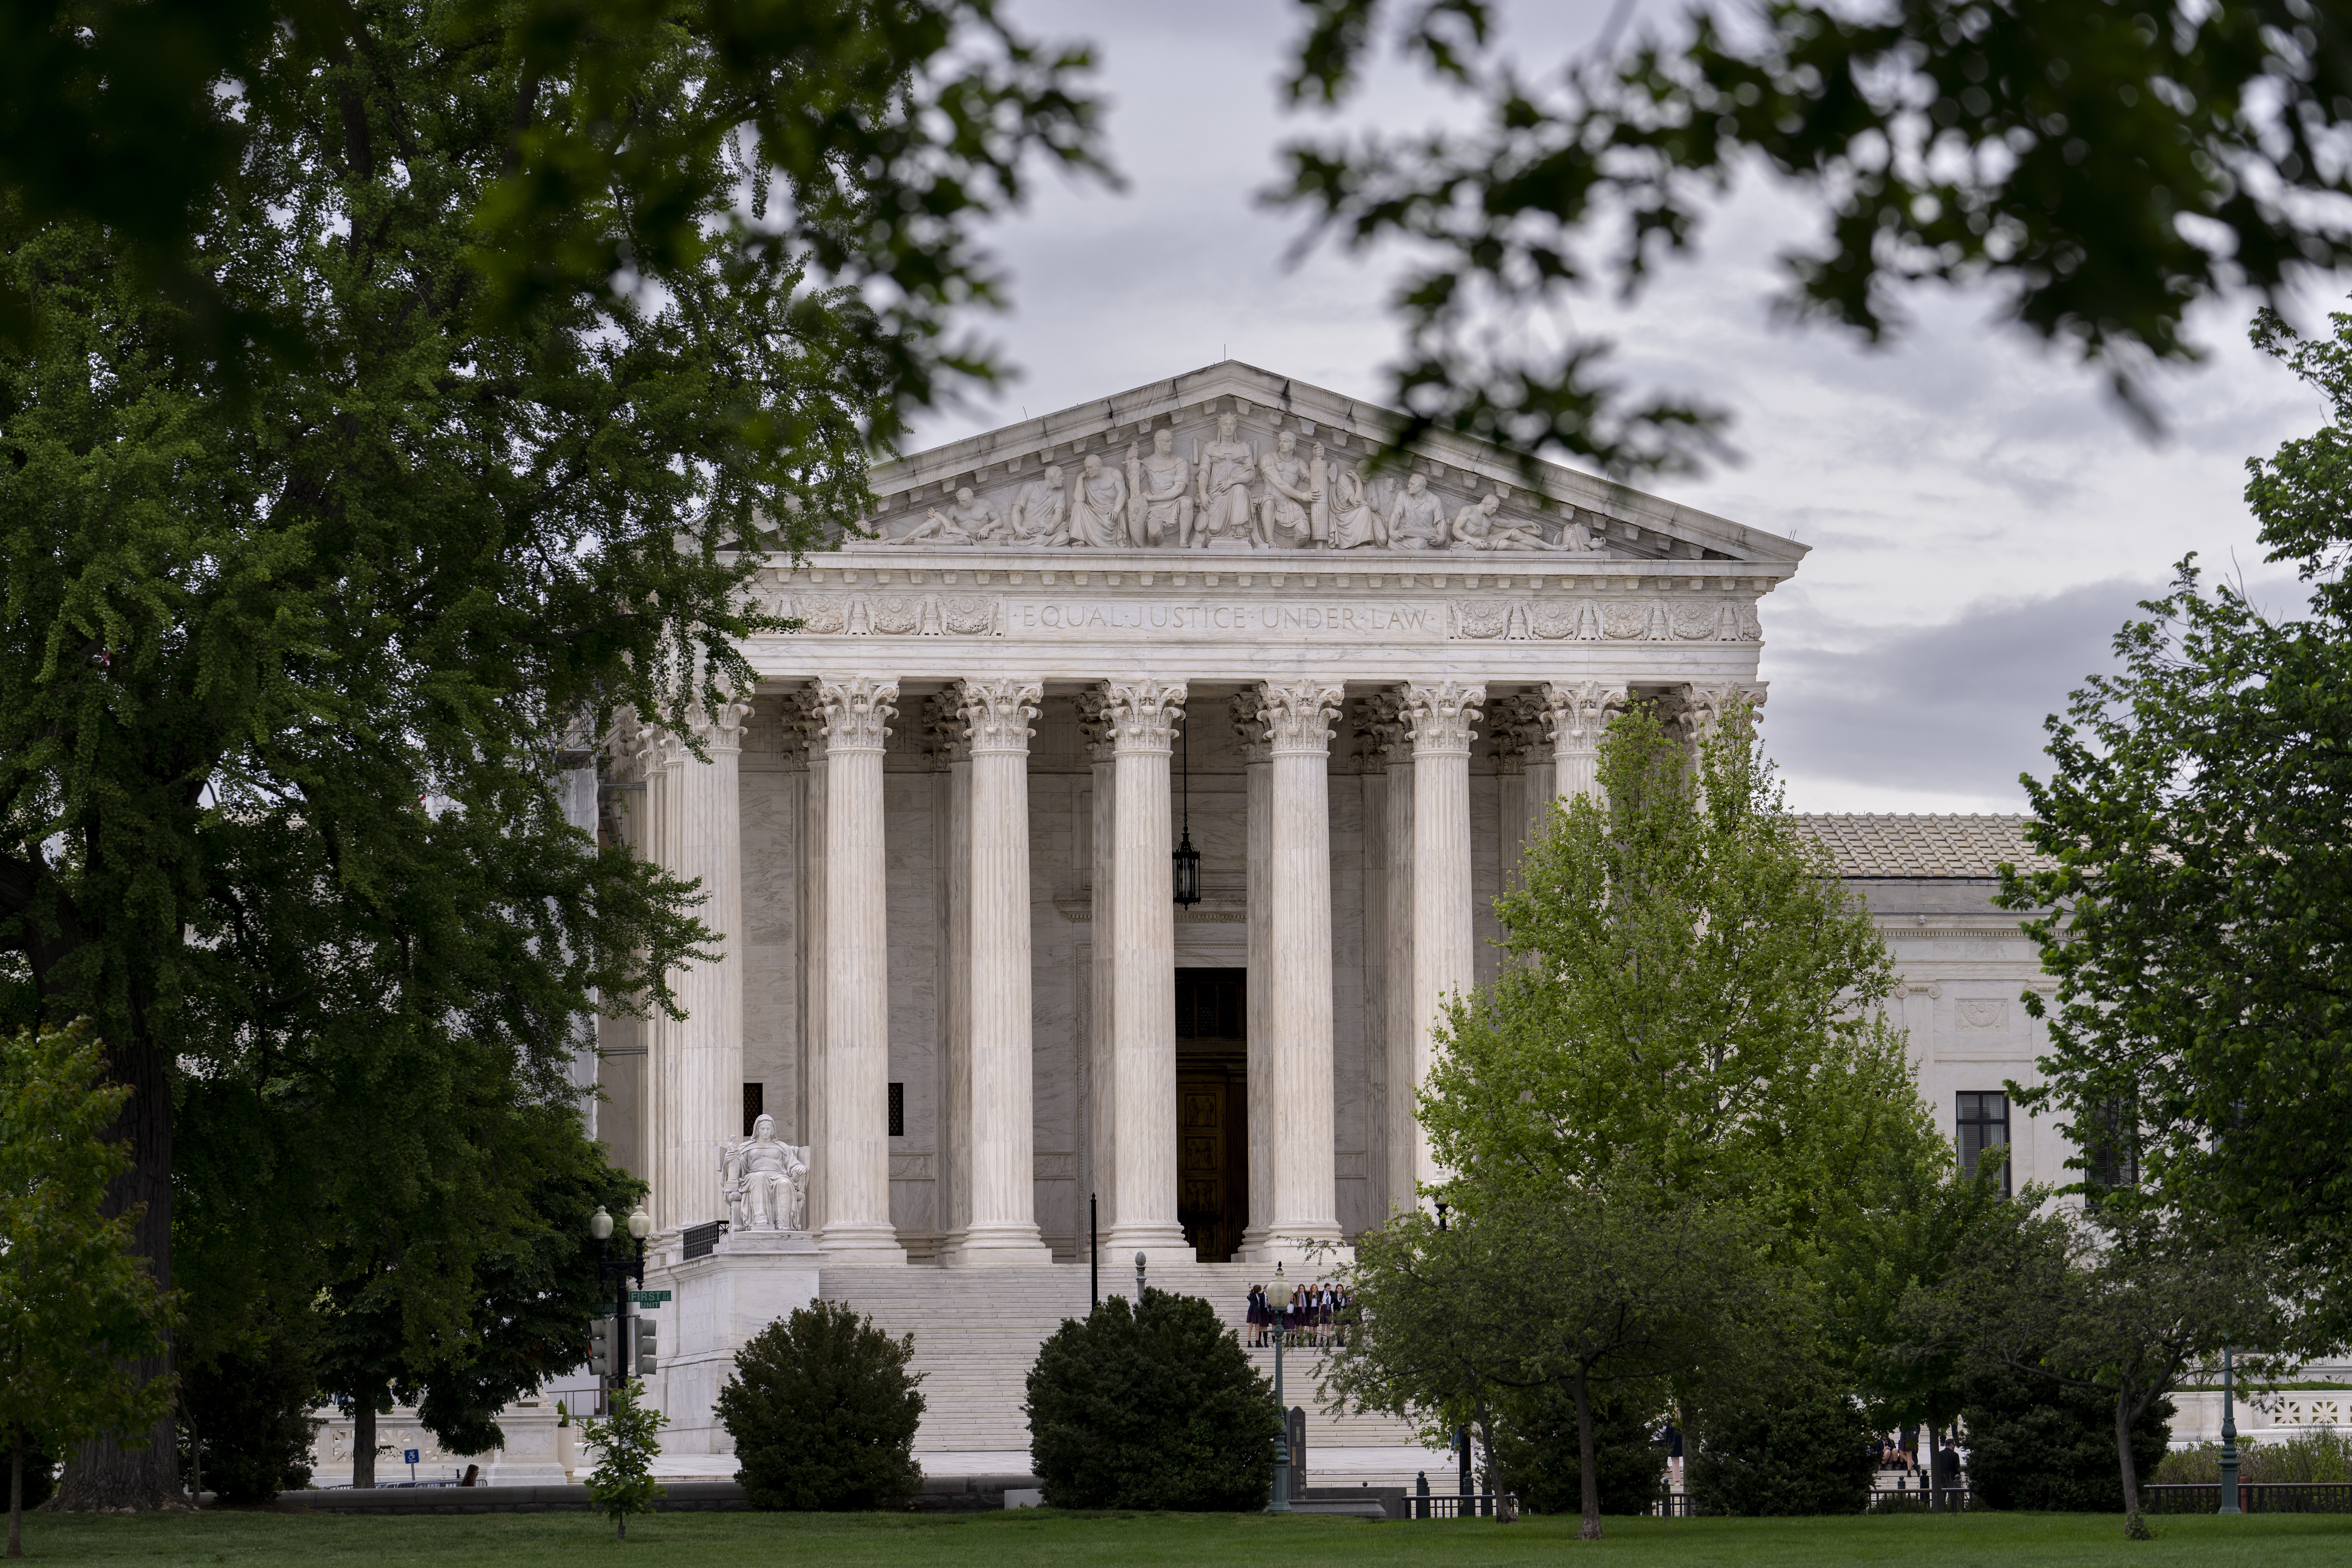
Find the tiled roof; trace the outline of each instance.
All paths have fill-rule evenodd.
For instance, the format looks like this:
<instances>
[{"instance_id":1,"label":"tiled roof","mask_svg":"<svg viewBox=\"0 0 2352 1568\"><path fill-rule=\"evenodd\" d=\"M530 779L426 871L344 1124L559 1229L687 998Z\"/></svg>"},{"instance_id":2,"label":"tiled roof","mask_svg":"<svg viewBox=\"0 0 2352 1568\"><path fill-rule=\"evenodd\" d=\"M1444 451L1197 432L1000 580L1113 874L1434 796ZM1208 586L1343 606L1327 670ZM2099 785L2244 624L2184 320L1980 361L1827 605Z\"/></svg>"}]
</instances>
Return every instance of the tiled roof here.
<instances>
[{"instance_id":1,"label":"tiled roof","mask_svg":"<svg viewBox=\"0 0 2352 1568\"><path fill-rule=\"evenodd\" d=\"M2048 868L2054 861L2028 850L2024 837L2027 816L2002 815L1795 814L1796 826L1828 847L1843 877L1855 878L1992 879L2004 861L2024 870Z\"/></svg>"}]
</instances>

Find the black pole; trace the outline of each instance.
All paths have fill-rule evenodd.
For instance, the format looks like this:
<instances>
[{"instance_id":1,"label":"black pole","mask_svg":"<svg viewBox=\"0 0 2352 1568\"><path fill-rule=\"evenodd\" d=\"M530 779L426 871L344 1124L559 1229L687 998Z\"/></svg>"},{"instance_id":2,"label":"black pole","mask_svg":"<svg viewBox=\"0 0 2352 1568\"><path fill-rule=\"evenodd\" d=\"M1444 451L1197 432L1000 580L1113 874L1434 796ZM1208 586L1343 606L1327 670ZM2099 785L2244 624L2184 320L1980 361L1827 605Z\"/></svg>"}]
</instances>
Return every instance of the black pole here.
<instances>
[{"instance_id":1,"label":"black pole","mask_svg":"<svg viewBox=\"0 0 2352 1568\"><path fill-rule=\"evenodd\" d=\"M1089 1193L1089 1248L1091 1310L1099 1308L1098 1199L1095 1194Z\"/></svg>"}]
</instances>

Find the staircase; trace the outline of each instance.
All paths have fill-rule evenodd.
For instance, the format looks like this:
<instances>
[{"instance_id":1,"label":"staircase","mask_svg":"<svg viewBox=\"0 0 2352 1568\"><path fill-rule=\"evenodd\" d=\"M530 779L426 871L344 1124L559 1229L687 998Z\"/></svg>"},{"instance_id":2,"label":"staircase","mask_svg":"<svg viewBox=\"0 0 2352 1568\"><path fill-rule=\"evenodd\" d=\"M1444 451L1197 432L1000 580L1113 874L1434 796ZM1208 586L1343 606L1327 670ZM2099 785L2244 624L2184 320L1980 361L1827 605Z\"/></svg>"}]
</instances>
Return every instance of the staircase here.
<instances>
[{"instance_id":1,"label":"staircase","mask_svg":"<svg viewBox=\"0 0 2352 1568\"><path fill-rule=\"evenodd\" d=\"M1067 1318L1083 1318L1089 1310L1089 1272L1083 1264L1029 1268L982 1268L823 1267L819 1275L822 1296L851 1304L892 1336L911 1335L927 1408L916 1441L917 1458L933 1475L1021 1473L1029 1469L1025 1380L1043 1342ZM1411 1486L1417 1471L1447 1476L1445 1454L1424 1451L1409 1425L1387 1415L1326 1415L1316 1371L1319 1352L1294 1346L1284 1352L1286 1402L1307 1410L1308 1473L1317 1485ZM1248 1264L1161 1264L1149 1271L1151 1288L1204 1297L1245 1341L1246 1288L1264 1272ZM1132 1295L1132 1272L1103 1270L1103 1294ZM1269 1348L1244 1351L1270 1379L1274 1352Z\"/></svg>"}]
</instances>

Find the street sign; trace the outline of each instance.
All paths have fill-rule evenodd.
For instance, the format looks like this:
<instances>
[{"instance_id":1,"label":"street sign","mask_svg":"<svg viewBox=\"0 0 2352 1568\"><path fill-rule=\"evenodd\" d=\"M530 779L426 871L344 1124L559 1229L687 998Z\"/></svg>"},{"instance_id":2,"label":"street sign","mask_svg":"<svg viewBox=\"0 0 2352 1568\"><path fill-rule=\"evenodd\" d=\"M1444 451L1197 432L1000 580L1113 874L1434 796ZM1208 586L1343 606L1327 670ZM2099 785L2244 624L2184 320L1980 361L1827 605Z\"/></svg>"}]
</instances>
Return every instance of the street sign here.
<instances>
[{"instance_id":1,"label":"street sign","mask_svg":"<svg viewBox=\"0 0 2352 1568\"><path fill-rule=\"evenodd\" d=\"M666 1289L656 1290L635 1290L628 1292L631 1302L640 1306L656 1306L672 1299L672 1291Z\"/></svg>"},{"instance_id":2,"label":"street sign","mask_svg":"<svg viewBox=\"0 0 2352 1568\"><path fill-rule=\"evenodd\" d=\"M403 1462L414 1466L420 1462L420 1450L414 1448L409 1448L403 1451Z\"/></svg>"}]
</instances>

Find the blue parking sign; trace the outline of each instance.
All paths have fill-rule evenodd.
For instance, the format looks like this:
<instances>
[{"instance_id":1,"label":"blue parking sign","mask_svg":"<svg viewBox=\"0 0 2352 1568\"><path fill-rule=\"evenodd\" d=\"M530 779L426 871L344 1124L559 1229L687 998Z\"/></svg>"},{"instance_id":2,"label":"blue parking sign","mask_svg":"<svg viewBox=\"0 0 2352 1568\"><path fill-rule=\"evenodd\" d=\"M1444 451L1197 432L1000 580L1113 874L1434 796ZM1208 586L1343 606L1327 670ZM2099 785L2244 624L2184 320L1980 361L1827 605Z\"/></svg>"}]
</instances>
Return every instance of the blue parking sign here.
<instances>
[{"instance_id":1,"label":"blue parking sign","mask_svg":"<svg viewBox=\"0 0 2352 1568\"><path fill-rule=\"evenodd\" d=\"M420 1462L420 1451L414 1448L403 1450L403 1462L412 1466L415 1465Z\"/></svg>"}]
</instances>

